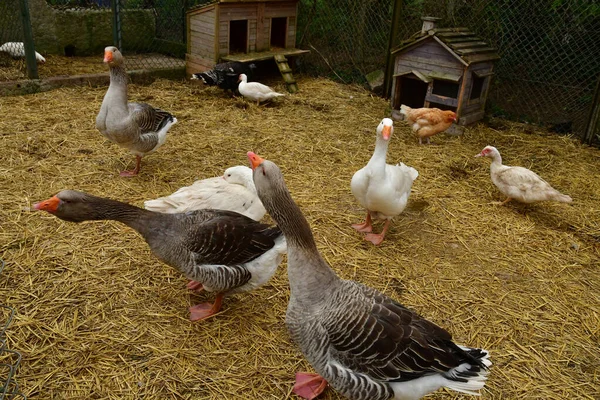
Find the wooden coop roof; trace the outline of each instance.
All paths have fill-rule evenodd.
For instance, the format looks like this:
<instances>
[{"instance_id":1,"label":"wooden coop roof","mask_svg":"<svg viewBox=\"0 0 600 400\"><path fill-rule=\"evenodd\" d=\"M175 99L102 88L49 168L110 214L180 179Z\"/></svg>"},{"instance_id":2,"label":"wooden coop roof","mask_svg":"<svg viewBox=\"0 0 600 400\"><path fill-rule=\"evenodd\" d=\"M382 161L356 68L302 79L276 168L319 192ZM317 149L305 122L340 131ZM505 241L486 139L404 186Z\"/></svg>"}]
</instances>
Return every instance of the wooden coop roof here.
<instances>
[{"instance_id":1,"label":"wooden coop roof","mask_svg":"<svg viewBox=\"0 0 600 400\"><path fill-rule=\"evenodd\" d=\"M477 36L467 28L461 27L456 28L435 28L423 33L419 32L415 34L408 39L401 42L399 46L391 52L396 55L417 46L422 42L431 39L436 40L463 64L468 65L480 62L496 60L500 58L495 47L493 47Z\"/></svg>"}]
</instances>

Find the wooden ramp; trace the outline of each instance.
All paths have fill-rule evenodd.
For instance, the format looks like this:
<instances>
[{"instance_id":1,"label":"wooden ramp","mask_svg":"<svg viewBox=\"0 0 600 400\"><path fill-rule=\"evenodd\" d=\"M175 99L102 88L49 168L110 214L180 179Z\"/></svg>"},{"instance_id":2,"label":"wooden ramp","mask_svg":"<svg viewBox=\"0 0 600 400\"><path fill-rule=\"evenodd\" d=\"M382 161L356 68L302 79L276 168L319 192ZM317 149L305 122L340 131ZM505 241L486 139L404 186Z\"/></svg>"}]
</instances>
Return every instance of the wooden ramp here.
<instances>
[{"instance_id":1,"label":"wooden ramp","mask_svg":"<svg viewBox=\"0 0 600 400\"><path fill-rule=\"evenodd\" d=\"M283 55L273 55L279 70L283 78L286 83L289 93L297 93L298 89L295 79L292 74L292 70L289 65L287 58Z\"/></svg>"}]
</instances>

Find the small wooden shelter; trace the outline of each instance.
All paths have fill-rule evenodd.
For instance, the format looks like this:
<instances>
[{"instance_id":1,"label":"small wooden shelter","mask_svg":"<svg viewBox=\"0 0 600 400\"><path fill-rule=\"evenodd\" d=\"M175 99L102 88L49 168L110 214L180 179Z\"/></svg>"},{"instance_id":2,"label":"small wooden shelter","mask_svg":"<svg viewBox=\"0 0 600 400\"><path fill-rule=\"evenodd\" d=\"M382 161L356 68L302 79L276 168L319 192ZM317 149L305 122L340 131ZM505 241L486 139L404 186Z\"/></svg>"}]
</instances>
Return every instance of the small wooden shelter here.
<instances>
[{"instance_id":1,"label":"small wooden shelter","mask_svg":"<svg viewBox=\"0 0 600 400\"><path fill-rule=\"evenodd\" d=\"M459 125L466 125L481 119L484 115L486 99L493 71L494 60L499 59L498 51L466 28L435 28L436 17L423 17L423 26L422 30L400 44L392 53L394 60L394 71L391 96L392 115L399 119L400 104L404 104L414 108L425 107L436 107L441 109L456 111Z\"/></svg>"},{"instance_id":2,"label":"small wooden shelter","mask_svg":"<svg viewBox=\"0 0 600 400\"><path fill-rule=\"evenodd\" d=\"M274 59L291 91L295 91L295 82L286 58L301 55L309 51L296 49L297 0L217 0L212 3L190 9L187 14L187 44L186 67L188 74L200 72L213 68L216 63L223 61L231 61L250 62Z\"/></svg>"}]
</instances>

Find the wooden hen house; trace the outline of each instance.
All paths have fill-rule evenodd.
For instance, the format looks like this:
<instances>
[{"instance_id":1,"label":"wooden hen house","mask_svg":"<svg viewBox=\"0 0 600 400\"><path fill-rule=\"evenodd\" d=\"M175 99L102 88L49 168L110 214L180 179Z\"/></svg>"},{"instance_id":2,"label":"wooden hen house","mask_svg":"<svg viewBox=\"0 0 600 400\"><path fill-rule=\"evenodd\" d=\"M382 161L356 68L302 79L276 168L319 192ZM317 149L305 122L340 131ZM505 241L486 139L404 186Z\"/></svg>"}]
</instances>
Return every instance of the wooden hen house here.
<instances>
[{"instance_id":1,"label":"wooden hen house","mask_svg":"<svg viewBox=\"0 0 600 400\"><path fill-rule=\"evenodd\" d=\"M295 57L309 51L296 49L297 5L298 0L218 0L212 3L190 9L187 14L187 43L186 66L188 75L212 69L217 62L230 61L237 61L246 63L274 59L290 91L295 91L295 83L286 57Z\"/></svg>"},{"instance_id":2,"label":"wooden hen house","mask_svg":"<svg viewBox=\"0 0 600 400\"><path fill-rule=\"evenodd\" d=\"M456 111L459 125L467 125L483 118L486 100L495 61L499 58L497 50L466 28L436 28L435 23L440 18L424 17L422 30L400 44L392 53L394 60L394 71L391 96L392 116L396 119L402 119L399 110L402 103L413 108L428 107Z\"/></svg>"}]
</instances>

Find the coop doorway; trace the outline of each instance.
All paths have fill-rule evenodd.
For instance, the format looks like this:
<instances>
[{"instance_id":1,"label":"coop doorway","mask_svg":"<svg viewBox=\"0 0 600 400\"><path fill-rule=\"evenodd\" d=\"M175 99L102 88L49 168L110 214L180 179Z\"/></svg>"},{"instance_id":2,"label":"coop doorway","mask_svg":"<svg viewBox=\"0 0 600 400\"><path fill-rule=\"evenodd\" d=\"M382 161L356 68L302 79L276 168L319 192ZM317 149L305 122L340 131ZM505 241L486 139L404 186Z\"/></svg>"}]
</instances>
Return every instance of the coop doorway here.
<instances>
[{"instance_id":1,"label":"coop doorway","mask_svg":"<svg viewBox=\"0 0 600 400\"><path fill-rule=\"evenodd\" d=\"M277 18L272 18L271 21L270 46L273 48L286 48L287 17L279 17Z\"/></svg>"},{"instance_id":2,"label":"coop doorway","mask_svg":"<svg viewBox=\"0 0 600 400\"><path fill-rule=\"evenodd\" d=\"M398 76L396 79L396 90L394 96L394 109L399 109L402 104L406 105L412 108L420 108L424 106L426 96L428 87L428 83L412 76Z\"/></svg>"},{"instance_id":3,"label":"coop doorway","mask_svg":"<svg viewBox=\"0 0 600 400\"><path fill-rule=\"evenodd\" d=\"M229 54L238 53L248 53L248 20L236 20L234 21L230 21L229 44Z\"/></svg>"}]
</instances>

